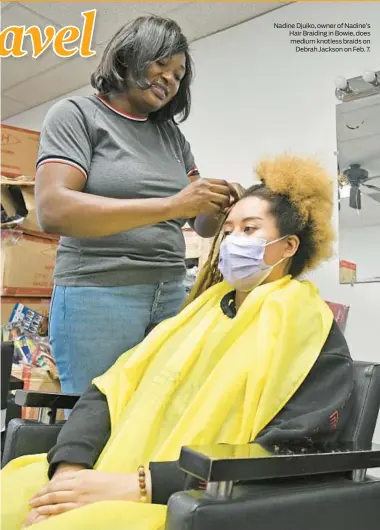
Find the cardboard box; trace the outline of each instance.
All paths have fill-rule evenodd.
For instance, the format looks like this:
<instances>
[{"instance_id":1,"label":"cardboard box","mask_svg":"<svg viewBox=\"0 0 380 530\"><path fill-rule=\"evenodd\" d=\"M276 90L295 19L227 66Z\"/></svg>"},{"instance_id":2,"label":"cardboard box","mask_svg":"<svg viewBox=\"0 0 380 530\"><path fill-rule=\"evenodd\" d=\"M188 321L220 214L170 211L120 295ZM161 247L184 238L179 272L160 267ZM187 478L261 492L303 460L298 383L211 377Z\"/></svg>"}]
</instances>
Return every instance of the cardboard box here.
<instances>
[{"instance_id":1,"label":"cardboard box","mask_svg":"<svg viewBox=\"0 0 380 530\"><path fill-rule=\"evenodd\" d=\"M26 298L4 297L4 295L1 299L1 325L4 325L8 323L13 310L16 304L20 303L29 308L47 317L49 316L50 304L50 298Z\"/></svg>"},{"instance_id":2,"label":"cardboard box","mask_svg":"<svg viewBox=\"0 0 380 530\"><path fill-rule=\"evenodd\" d=\"M201 244L201 253L199 259L199 270L203 267L209 256L210 250L211 250L211 246L214 240L213 238L208 238L206 239L202 239Z\"/></svg>"},{"instance_id":3,"label":"cardboard box","mask_svg":"<svg viewBox=\"0 0 380 530\"><path fill-rule=\"evenodd\" d=\"M40 132L1 124L1 174L9 177L28 176L35 176Z\"/></svg>"},{"instance_id":4,"label":"cardboard box","mask_svg":"<svg viewBox=\"0 0 380 530\"><path fill-rule=\"evenodd\" d=\"M60 384L57 373L52 373L43 368L33 366L12 364L12 375L17 378L22 380L24 384L24 390L34 390L44 392L60 392L61 390ZM22 407L22 418L25 419L37 420L38 418L39 409L27 407ZM57 420L64 420L64 411L60 409L57 413Z\"/></svg>"},{"instance_id":5,"label":"cardboard box","mask_svg":"<svg viewBox=\"0 0 380 530\"><path fill-rule=\"evenodd\" d=\"M183 233L185 241L186 249L186 259L190 259L199 258L201 254L202 243L202 239L193 229L189 228L184 228Z\"/></svg>"},{"instance_id":6,"label":"cardboard box","mask_svg":"<svg viewBox=\"0 0 380 530\"><path fill-rule=\"evenodd\" d=\"M20 232L4 230L1 235L2 247L1 266L2 264L2 296L43 297L50 297L53 289L53 276L57 246L57 242L51 240L33 237Z\"/></svg>"},{"instance_id":7,"label":"cardboard box","mask_svg":"<svg viewBox=\"0 0 380 530\"><path fill-rule=\"evenodd\" d=\"M183 233L185 241L186 249L186 259L198 259L198 263L199 269L203 267L204 263L207 261L213 240L213 238L202 238L192 229L187 225L183 229Z\"/></svg>"},{"instance_id":8,"label":"cardboard box","mask_svg":"<svg viewBox=\"0 0 380 530\"><path fill-rule=\"evenodd\" d=\"M1 176L1 204L7 215L10 217L16 216L22 218L19 226L22 231L30 235L50 239L58 240L59 236L43 232L40 226L37 218L35 200L35 191L34 180L29 179L22 177L12 179L7 177Z\"/></svg>"}]
</instances>

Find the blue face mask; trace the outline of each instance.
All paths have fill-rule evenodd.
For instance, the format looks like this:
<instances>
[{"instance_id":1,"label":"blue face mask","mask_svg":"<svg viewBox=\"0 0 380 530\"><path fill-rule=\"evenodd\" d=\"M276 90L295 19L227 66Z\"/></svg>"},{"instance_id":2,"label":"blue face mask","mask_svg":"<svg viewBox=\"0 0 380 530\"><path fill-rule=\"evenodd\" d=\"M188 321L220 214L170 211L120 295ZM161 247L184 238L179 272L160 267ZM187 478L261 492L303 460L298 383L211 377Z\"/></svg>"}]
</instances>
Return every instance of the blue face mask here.
<instances>
[{"instance_id":1,"label":"blue face mask","mask_svg":"<svg viewBox=\"0 0 380 530\"><path fill-rule=\"evenodd\" d=\"M286 238L289 236L284 236L268 243L265 239L251 237L228 235L222 243L220 248L219 261L218 267L225 280L233 286L237 290L245 292L249 292L264 281L269 275L274 267L286 259L285 257L273 265L267 265L264 260L265 248L269 245Z\"/></svg>"}]
</instances>

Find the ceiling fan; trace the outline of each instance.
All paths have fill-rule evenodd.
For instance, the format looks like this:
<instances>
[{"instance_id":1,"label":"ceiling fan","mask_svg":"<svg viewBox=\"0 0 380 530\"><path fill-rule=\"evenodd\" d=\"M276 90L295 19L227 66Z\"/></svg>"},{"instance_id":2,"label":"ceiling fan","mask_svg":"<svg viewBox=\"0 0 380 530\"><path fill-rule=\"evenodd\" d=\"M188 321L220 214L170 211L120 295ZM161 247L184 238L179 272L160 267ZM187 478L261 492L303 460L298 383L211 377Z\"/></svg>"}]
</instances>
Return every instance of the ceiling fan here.
<instances>
[{"instance_id":1,"label":"ceiling fan","mask_svg":"<svg viewBox=\"0 0 380 530\"><path fill-rule=\"evenodd\" d=\"M349 168L343 171L342 179L340 181L341 186L346 185L350 185L349 200L349 206L354 209L361 210L362 205L361 202L361 195L362 193L375 201L380 203L380 186L367 183L375 179L380 179L380 174L369 178L368 175L368 171L364 169L358 164L350 164ZM379 193L370 193L370 191L375 192Z\"/></svg>"}]
</instances>

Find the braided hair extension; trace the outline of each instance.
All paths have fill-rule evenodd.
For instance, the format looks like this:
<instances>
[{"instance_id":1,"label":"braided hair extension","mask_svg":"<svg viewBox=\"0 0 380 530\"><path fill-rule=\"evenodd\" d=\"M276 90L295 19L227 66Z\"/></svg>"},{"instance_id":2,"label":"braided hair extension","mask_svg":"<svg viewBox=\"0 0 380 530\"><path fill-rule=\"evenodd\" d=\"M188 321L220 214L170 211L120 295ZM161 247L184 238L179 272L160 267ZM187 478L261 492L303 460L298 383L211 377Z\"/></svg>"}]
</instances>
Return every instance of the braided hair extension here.
<instances>
[{"instance_id":1,"label":"braided hair extension","mask_svg":"<svg viewBox=\"0 0 380 530\"><path fill-rule=\"evenodd\" d=\"M231 209L222 215L217 233L212 242L208 257L205 263L199 272L194 284L182 308L183 309L191 303L208 289L224 280L218 268L218 263L220 246L224 236L223 227Z\"/></svg>"}]
</instances>

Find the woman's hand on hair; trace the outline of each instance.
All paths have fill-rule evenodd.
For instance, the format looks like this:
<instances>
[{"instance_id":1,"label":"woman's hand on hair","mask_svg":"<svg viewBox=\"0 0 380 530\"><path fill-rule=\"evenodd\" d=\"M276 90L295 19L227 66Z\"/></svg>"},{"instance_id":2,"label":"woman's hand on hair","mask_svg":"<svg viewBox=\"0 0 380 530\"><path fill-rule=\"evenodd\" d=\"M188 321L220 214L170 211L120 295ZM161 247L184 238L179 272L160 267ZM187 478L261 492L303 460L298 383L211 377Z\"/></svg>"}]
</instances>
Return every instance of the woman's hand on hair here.
<instances>
[{"instance_id":1,"label":"woman's hand on hair","mask_svg":"<svg viewBox=\"0 0 380 530\"><path fill-rule=\"evenodd\" d=\"M139 483L137 474L122 474L106 473L94 470L82 470L78 471L70 471L60 473L56 476L31 499L30 504L34 516L51 516L60 514L85 505L97 502L109 500L119 500L139 502L140 498ZM150 472L146 473L146 481L149 499L151 495Z\"/></svg>"},{"instance_id":2,"label":"woman's hand on hair","mask_svg":"<svg viewBox=\"0 0 380 530\"><path fill-rule=\"evenodd\" d=\"M228 182L228 186L230 191L230 207L232 206L241 199L244 194L246 190L245 189L240 183L234 182Z\"/></svg>"},{"instance_id":3,"label":"woman's hand on hair","mask_svg":"<svg viewBox=\"0 0 380 530\"><path fill-rule=\"evenodd\" d=\"M199 178L194 180L182 190L171 198L172 207L175 217L182 218L194 218L200 215L212 215L217 216L229 206L231 195L231 190L227 181L218 179L211 179Z\"/></svg>"}]
</instances>

